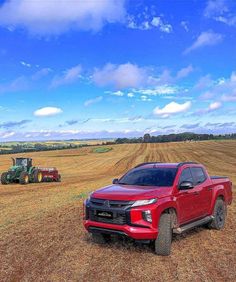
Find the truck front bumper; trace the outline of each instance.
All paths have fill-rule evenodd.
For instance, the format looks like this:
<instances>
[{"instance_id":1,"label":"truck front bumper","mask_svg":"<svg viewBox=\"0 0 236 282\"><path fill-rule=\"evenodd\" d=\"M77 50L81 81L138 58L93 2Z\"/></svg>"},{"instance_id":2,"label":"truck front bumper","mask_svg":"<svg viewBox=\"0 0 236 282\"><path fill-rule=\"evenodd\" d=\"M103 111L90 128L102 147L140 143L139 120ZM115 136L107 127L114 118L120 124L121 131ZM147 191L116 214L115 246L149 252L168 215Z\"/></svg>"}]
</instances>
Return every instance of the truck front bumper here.
<instances>
[{"instance_id":1,"label":"truck front bumper","mask_svg":"<svg viewBox=\"0 0 236 282\"><path fill-rule=\"evenodd\" d=\"M157 237L157 233L158 235L157 229L148 228L144 227L140 227L125 225L118 225L101 223L88 220L84 220L84 225L88 232L93 233L101 233L106 234L117 235L126 236L136 240L155 240Z\"/></svg>"}]
</instances>

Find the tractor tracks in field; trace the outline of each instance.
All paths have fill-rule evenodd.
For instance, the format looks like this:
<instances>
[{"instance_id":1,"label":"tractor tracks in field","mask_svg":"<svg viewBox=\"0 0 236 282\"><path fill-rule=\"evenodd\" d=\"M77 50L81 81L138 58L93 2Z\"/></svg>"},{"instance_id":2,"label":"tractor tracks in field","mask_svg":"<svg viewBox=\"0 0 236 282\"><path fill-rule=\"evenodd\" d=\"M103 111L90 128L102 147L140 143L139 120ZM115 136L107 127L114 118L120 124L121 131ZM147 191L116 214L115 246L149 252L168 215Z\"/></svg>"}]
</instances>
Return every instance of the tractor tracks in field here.
<instances>
[{"instance_id":1,"label":"tractor tracks in field","mask_svg":"<svg viewBox=\"0 0 236 282\"><path fill-rule=\"evenodd\" d=\"M115 164L110 170L110 173L115 174L117 174L122 173L126 171L136 164L138 164L137 161L139 159L144 159L145 153L147 149L147 144L140 144L137 148L136 150L135 150L130 154L123 157L118 161Z\"/></svg>"}]
</instances>

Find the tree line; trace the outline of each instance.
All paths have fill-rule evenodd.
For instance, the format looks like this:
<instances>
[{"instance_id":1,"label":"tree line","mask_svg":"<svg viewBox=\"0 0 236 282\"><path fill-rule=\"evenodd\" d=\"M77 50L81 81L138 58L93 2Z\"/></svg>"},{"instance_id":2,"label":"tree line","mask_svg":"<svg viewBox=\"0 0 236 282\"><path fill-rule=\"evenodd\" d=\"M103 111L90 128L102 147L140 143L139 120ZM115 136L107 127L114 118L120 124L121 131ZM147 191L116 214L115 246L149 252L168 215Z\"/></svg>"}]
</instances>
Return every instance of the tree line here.
<instances>
[{"instance_id":1,"label":"tree line","mask_svg":"<svg viewBox=\"0 0 236 282\"><path fill-rule=\"evenodd\" d=\"M216 135L210 134L200 134L188 132L184 132L184 133L171 134L165 135L152 136L148 133L143 136L144 137L132 138L117 138L115 141L116 144L135 143L155 143L174 142L184 141L187 142L197 141L210 140L221 140L236 139L236 133L228 134L220 134Z\"/></svg>"},{"instance_id":2,"label":"tree line","mask_svg":"<svg viewBox=\"0 0 236 282\"><path fill-rule=\"evenodd\" d=\"M48 145L40 143L37 143L33 145L29 143L30 144L25 143L27 144L6 145L0 145L0 155L7 154L25 153L30 152L49 151L56 150L73 149L81 147L86 145L81 144L81 145L70 144L66 145L61 145L63 144L57 145Z\"/></svg>"}]
</instances>

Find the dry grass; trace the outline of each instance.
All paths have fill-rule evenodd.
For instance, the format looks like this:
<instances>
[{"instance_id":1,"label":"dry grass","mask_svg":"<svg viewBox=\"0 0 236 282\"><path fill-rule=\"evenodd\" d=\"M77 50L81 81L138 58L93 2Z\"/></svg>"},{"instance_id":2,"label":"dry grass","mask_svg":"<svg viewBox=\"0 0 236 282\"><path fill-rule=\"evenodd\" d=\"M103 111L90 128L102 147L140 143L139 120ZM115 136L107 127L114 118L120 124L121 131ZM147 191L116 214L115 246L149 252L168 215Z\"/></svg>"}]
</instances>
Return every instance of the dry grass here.
<instances>
[{"instance_id":1,"label":"dry grass","mask_svg":"<svg viewBox=\"0 0 236 282\"><path fill-rule=\"evenodd\" d=\"M153 144L121 145L113 146L113 150L103 154L94 154L91 148L85 148L72 150L32 153L36 165L49 166L56 166L60 169L63 179L62 183L55 183L33 184L26 186L14 185L0 186L0 281L125 281L236 281L236 207L234 203L229 209L226 227L223 231L216 231L198 228L181 236L174 237L172 256L166 258L155 256L151 248L135 246L134 244L117 241L105 246L94 244L82 227L82 197L91 191L101 186L111 183L111 179L117 177L136 164L145 161L157 161L174 162L191 160L204 163L212 175L228 175L236 184L236 141L215 142ZM10 164L10 156L1 156L0 171L6 170Z\"/></svg>"}]
</instances>

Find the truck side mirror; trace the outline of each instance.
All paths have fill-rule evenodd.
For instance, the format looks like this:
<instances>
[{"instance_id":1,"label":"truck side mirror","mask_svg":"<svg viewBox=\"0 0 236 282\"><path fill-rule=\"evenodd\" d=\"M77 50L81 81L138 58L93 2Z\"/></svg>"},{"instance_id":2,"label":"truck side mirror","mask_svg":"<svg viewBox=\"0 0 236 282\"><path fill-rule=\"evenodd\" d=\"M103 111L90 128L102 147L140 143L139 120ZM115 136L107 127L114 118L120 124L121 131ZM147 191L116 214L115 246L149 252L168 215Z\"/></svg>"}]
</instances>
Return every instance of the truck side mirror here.
<instances>
[{"instance_id":1,"label":"truck side mirror","mask_svg":"<svg viewBox=\"0 0 236 282\"><path fill-rule=\"evenodd\" d=\"M114 184L118 184L119 180L120 179L114 178L116 179L113 179L112 183Z\"/></svg>"},{"instance_id":2,"label":"truck side mirror","mask_svg":"<svg viewBox=\"0 0 236 282\"><path fill-rule=\"evenodd\" d=\"M184 190L193 189L194 187L193 183L190 181L184 181L182 182L181 182L179 186L179 190Z\"/></svg>"}]
</instances>

